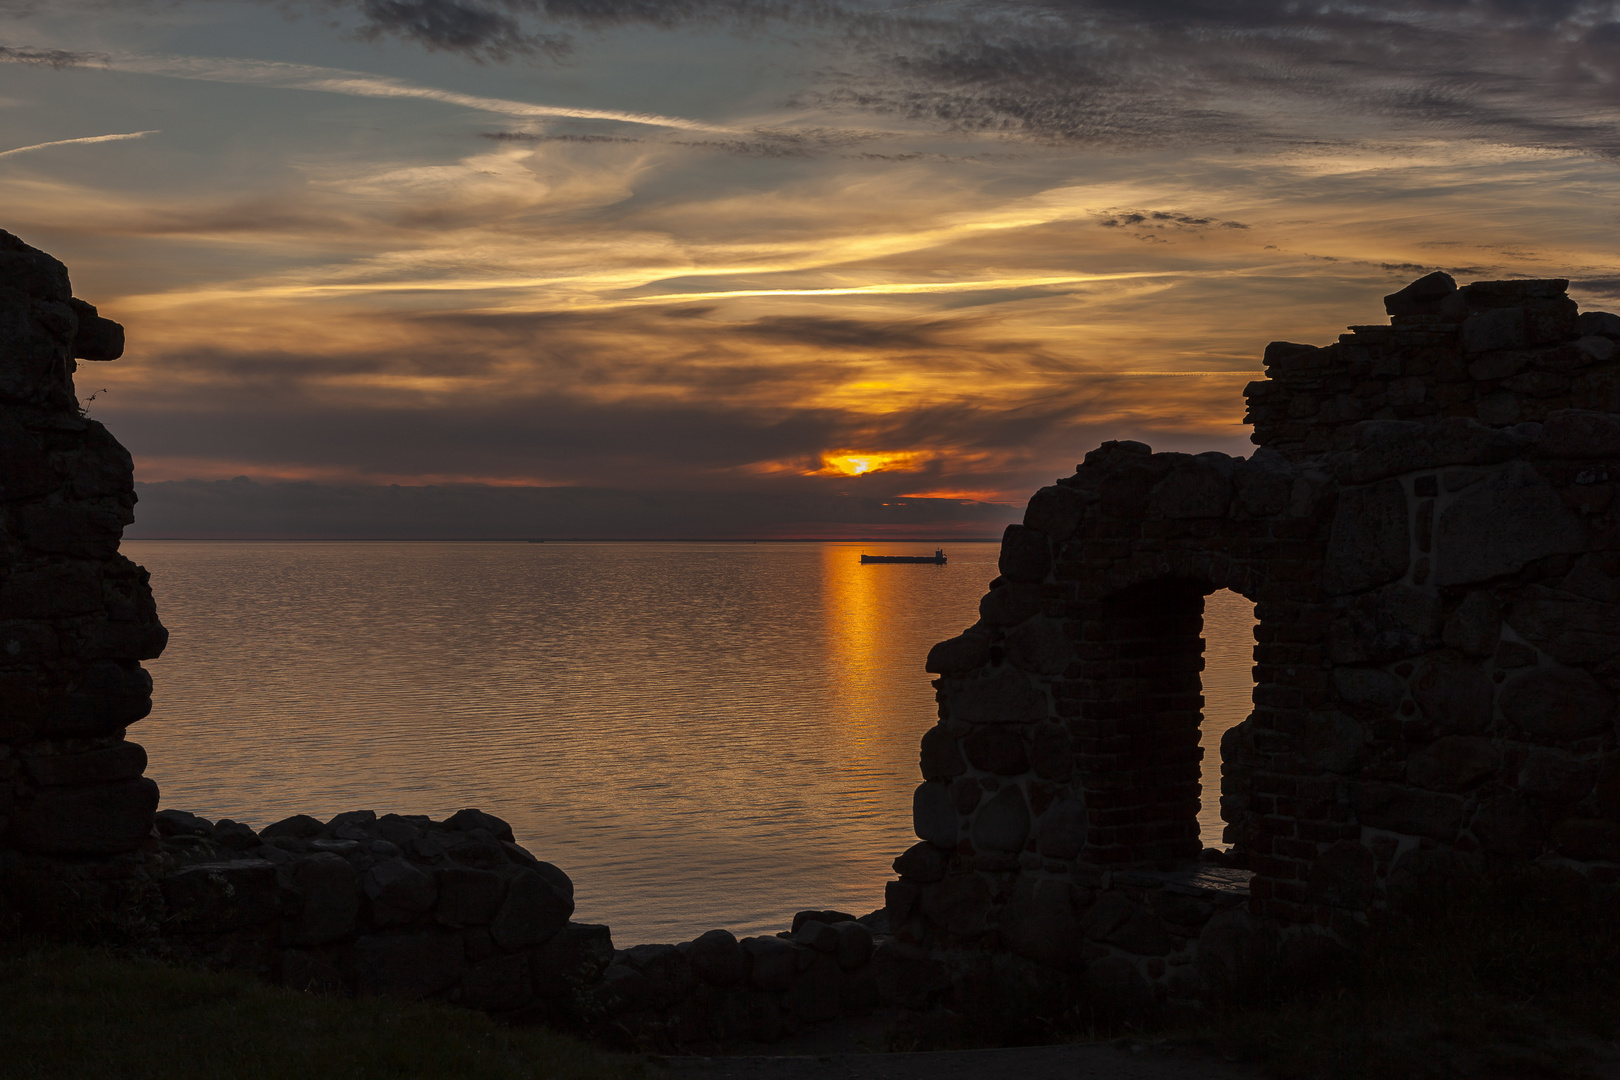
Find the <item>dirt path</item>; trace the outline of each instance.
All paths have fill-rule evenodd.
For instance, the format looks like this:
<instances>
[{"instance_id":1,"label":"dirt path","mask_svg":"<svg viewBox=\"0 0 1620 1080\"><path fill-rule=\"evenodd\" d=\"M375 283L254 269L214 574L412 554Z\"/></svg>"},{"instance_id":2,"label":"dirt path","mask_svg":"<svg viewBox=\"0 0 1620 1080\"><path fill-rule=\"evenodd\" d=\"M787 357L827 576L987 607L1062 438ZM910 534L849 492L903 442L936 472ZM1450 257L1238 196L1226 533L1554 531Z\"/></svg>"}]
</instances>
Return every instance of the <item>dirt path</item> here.
<instances>
[{"instance_id":1,"label":"dirt path","mask_svg":"<svg viewBox=\"0 0 1620 1080\"><path fill-rule=\"evenodd\" d=\"M1206 1052L1146 1045L1083 1044L1002 1049L911 1053L843 1053L782 1056L656 1057L649 1060L649 1077L671 1080L1250 1080L1261 1078L1261 1072L1221 1060Z\"/></svg>"}]
</instances>

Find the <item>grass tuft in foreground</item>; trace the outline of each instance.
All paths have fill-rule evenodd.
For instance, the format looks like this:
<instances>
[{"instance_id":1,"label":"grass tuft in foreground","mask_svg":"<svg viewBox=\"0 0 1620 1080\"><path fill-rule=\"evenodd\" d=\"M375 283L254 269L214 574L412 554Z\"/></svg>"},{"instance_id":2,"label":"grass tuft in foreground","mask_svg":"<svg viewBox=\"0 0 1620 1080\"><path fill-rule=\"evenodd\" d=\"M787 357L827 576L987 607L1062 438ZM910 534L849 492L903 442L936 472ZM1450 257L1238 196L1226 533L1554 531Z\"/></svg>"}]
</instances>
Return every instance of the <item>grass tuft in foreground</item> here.
<instances>
[{"instance_id":1,"label":"grass tuft in foreground","mask_svg":"<svg viewBox=\"0 0 1620 1080\"><path fill-rule=\"evenodd\" d=\"M9 946L0 955L0 1073L9 1078L124 1080L367 1080L402 1077L480 1080L639 1080L645 1070L639 1059L610 1054L563 1035L537 1028L502 1028L479 1013L440 1005L307 994L267 986L245 976L213 973L89 948L34 943Z\"/></svg>"}]
</instances>

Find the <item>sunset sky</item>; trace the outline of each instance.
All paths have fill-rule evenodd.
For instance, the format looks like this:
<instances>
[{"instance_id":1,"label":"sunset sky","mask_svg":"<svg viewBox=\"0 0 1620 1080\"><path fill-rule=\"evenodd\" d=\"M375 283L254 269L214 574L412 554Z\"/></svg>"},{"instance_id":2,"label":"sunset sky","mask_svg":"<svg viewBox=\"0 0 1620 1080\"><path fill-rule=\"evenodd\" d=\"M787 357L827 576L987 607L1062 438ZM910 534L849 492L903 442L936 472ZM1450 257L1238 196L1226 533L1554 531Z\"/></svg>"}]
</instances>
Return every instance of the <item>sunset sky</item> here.
<instances>
[{"instance_id":1,"label":"sunset sky","mask_svg":"<svg viewBox=\"0 0 1620 1080\"><path fill-rule=\"evenodd\" d=\"M989 536L1103 438L1139 438L1159 449L1249 451L1240 393L1270 339L1328 343L1350 323L1383 321L1380 296L1435 268L1459 277L1567 276L1583 309L1620 306L1620 4L1415 1L1406 4L1072 0L162 0L0 0L0 226L67 262L78 293L129 329L124 360L80 369L80 395L135 455L143 500L131 535Z\"/></svg>"}]
</instances>

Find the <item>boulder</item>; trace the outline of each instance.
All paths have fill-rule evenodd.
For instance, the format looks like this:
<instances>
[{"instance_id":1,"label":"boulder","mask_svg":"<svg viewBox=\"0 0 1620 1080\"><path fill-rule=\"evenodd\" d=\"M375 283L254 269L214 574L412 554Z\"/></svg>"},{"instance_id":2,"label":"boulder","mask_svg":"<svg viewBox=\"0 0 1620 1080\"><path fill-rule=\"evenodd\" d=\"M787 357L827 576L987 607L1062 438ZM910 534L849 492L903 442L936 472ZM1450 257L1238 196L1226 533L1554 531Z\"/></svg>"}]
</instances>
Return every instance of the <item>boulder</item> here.
<instances>
[{"instance_id":1,"label":"boulder","mask_svg":"<svg viewBox=\"0 0 1620 1080\"><path fill-rule=\"evenodd\" d=\"M1022 851L1030 835L1031 819L1027 802L1021 788L1015 784L1006 784L976 814L969 832L975 851L1014 852Z\"/></svg>"},{"instance_id":2,"label":"boulder","mask_svg":"<svg viewBox=\"0 0 1620 1080\"><path fill-rule=\"evenodd\" d=\"M359 993L415 999L426 998L446 991L460 980L464 963L461 937L453 935L424 933L404 935L364 935L356 941L353 954L355 988Z\"/></svg>"},{"instance_id":3,"label":"boulder","mask_svg":"<svg viewBox=\"0 0 1620 1080\"><path fill-rule=\"evenodd\" d=\"M354 931L360 906L360 883L356 871L342 856L328 852L316 852L302 857L292 864L288 874L289 882L300 898L298 914L284 925L287 944L303 947L323 945L342 940Z\"/></svg>"},{"instance_id":4,"label":"boulder","mask_svg":"<svg viewBox=\"0 0 1620 1080\"><path fill-rule=\"evenodd\" d=\"M1403 785L1379 782L1364 782L1354 786L1354 805L1360 825L1406 834L1429 837L1449 843L1454 841L1462 823L1463 801L1455 796L1432 793Z\"/></svg>"},{"instance_id":5,"label":"boulder","mask_svg":"<svg viewBox=\"0 0 1620 1080\"><path fill-rule=\"evenodd\" d=\"M1045 579L1051 568L1050 542L1044 533L1023 525L1013 524L1005 528L998 564L999 572L1009 580L1021 582L1039 582Z\"/></svg>"},{"instance_id":6,"label":"boulder","mask_svg":"<svg viewBox=\"0 0 1620 1080\"><path fill-rule=\"evenodd\" d=\"M135 850L149 836L160 796L156 783L142 777L107 783L66 787L42 787L35 792L32 801L18 808L11 829L10 840L25 851L54 855L109 855Z\"/></svg>"},{"instance_id":7,"label":"boulder","mask_svg":"<svg viewBox=\"0 0 1620 1080\"><path fill-rule=\"evenodd\" d=\"M1586 548L1586 530L1547 480L1530 465L1518 461L1494 479L1466 488L1441 514L1435 530L1433 584L1442 587L1469 584L1515 573L1528 563L1553 554L1578 553Z\"/></svg>"},{"instance_id":8,"label":"boulder","mask_svg":"<svg viewBox=\"0 0 1620 1080\"><path fill-rule=\"evenodd\" d=\"M949 850L956 848L959 832L959 818L947 784L930 780L918 786L913 796L913 815L914 831L919 838L940 848Z\"/></svg>"},{"instance_id":9,"label":"boulder","mask_svg":"<svg viewBox=\"0 0 1620 1080\"><path fill-rule=\"evenodd\" d=\"M1024 517L1023 525L1040 532L1058 542L1068 539L1078 527L1088 505L1098 499L1094 493L1063 485L1051 485L1040 489L1030 498Z\"/></svg>"},{"instance_id":10,"label":"boulder","mask_svg":"<svg viewBox=\"0 0 1620 1080\"><path fill-rule=\"evenodd\" d=\"M434 907L437 890L432 877L400 856L380 860L367 870L362 880L362 888L370 902L371 917L376 924L383 927L411 923Z\"/></svg>"},{"instance_id":11,"label":"boulder","mask_svg":"<svg viewBox=\"0 0 1620 1080\"><path fill-rule=\"evenodd\" d=\"M1330 596L1364 591L1394 581L1406 575L1411 544L1406 497L1401 481L1391 479L1363 487L1351 487L1341 492L1332 523L1323 574L1323 588Z\"/></svg>"},{"instance_id":12,"label":"boulder","mask_svg":"<svg viewBox=\"0 0 1620 1080\"><path fill-rule=\"evenodd\" d=\"M961 722L985 724L1027 723L1046 718L1048 709L1046 695L1026 674L1008 666L1003 666L975 677L952 681L945 686L944 702L952 718Z\"/></svg>"},{"instance_id":13,"label":"boulder","mask_svg":"<svg viewBox=\"0 0 1620 1080\"><path fill-rule=\"evenodd\" d=\"M1427 657L1414 674L1410 686L1413 698L1426 720L1440 732L1471 734L1484 731L1491 722L1494 687L1484 669L1477 661L1444 652Z\"/></svg>"},{"instance_id":14,"label":"boulder","mask_svg":"<svg viewBox=\"0 0 1620 1080\"><path fill-rule=\"evenodd\" d=\"M982 771L1005 776L1016 775L1028 771L1030 766L1023 738L1018 734L1005 728L987 727L971 732L961 742L962 749L969 763Z\"/></svg>"},{"instance_id":15,"label":"boulder","mask_svg":"<svg viewBox=\"0 0 1620 1080\"><path fill-rule=\"evenodd\" d=\"M1052 618L1038 617L1030 619L1007 631L1003 642L1007 661L1023 671L1047 676L1063 674L1078 656L1062 622Z\"/></svg>"},{"instance_id":16,"label":"boulder","mask_svg":"<svg viewBox=\"0 0 1620 1080\"><path fill-rule=\"evenodd\" d=\"M693 940L688 960L695 974L709 984L720 987L728 987L740 984L746 975L746 957L736 938L726 930L714 929Z\"/></svg>"},{"instance_id":17,"label":"boulder","mask_svg":"<svg viewBox=\"0 0 1620 1080\"><path fill-rule=\"evenodd\" d=\"M922 909L928 920L952 934L961 937L972 937L983 933L992 903L992 896L987 880L976 874L962 874L948 877L941 883L924 887L922 893Z\"/></svg>"},{"instance_id":18,"label":"boulder","mask_svg":"<svg viewBox=\"0 0 1620 1080\"><path fill-rule=\"evenodd\" d=\"M1598 664L1620 654L1620 605L1604 602L1561 589L1532 585L1512 594L1508 599L1505 616L1508 623L1525 640L1564 664Z\"/></svg>"},{"instance_id":19,"label":"boulder","mask_svg":"<svg viewBox=\"0 0 1620 1080\"><path fill-rule=\"evenodd\" d=\"M1610 729L1614 719L1615 699L1611 692L1581 669L1561 667L1539 667L1527 670L1506 682L1498 696L1502 714L1514 727L1531 736L1567 741L1591 736Z\"/></svg>"},{"instance_id":20,"label":"boulder","mask_svg":"<svg viewBox=\"0 0 1620 1080\"><path fill-rule=\"evenodd\" d=\"M1469 789L1492 776L1500 766L1500 755L1493 741L1487 738L1463 736L1445 736L1409 757L1406 770L1406 782L1432 791L1459 792Z\"/></svg>"},{"instance_id":21,"label":"boulder","mask_svg":"<svg viewBox=\"0 0 1620 1080\"><path fill-rule=\"evenodd\" d=\"M572 898L563 894L554 882L535 870L523 870L512 880L500 909L490 926L490 932L497 945L509 951L543 943L565 926L574 909Z\"/></svg>"},{"instance_id":22,"label":"boulder","mask_svg":"<svg viewBox=\"0 0 1620 1080\"><path fill-rule=\"evenodd\" d=\"M1312 865L1307 884L1307 895L1312 902L1355 911L1365 911L1372 903L1376 890L1376 861L1371 850L1356 841L1341 841L1319 855Z\"/></svg>"}]
</instances>

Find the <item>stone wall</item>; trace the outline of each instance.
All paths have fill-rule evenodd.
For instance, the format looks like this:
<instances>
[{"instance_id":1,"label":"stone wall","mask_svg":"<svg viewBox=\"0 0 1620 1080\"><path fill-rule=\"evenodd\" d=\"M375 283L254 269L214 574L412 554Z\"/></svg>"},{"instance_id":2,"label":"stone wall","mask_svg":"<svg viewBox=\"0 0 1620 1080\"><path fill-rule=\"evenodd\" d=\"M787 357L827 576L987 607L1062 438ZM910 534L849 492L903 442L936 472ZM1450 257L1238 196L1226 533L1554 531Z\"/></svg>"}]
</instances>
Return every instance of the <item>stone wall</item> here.
<instances>
[{"instance_id":1,"label":"stone wall","mask_svg":"<svg viewBox=\"0 0 1620 1080\"><path fill-rule=\"evenodd\" d=\"M123 352L123 329L74 297L64 266L9 234L0 231L0 867L35 857L94 858L103 882L134 872L129 857L147 840L159 793L142 775L147 760L141 747L125 740L125 729L149 713L151 681L140 662L158 656L165 644L145 571L117 553L121 530L131 519L135 501L131 457L101 425L82 414L72 387L76 360L111 361Z\"/></svg>"},{"instance_id":2,"label":"stone wall","mask_svg":"<svg viewBox=\"0 0 1620 1080\"><path fill-rule=\"evenodd\" d=\"M1032 497L1022 525L1009 526L977 624L931 651L940 722L924 736L913 820L921 842L898 860L888 904L898 943L923 953L990 948L1079 974L1108 962L1116 978L1165 1000L1202 998L1211 988L1196 976L1201 923L1120 882L1119 868L1164 867L1198 859L1201 598L1226 587L1256 603L1254 712L1222 740L1222 810L1230 850L1201 856L1250 876L1248 912L1297 939L1305 927L1340 938L1404 882L1485 873L1507 866L1560 864L1607 881L1620 874L1620 762L1615 695L1620 692L1620 510L1611 497L1620 473L1620 317L1577 312L1561 281L1479 282L1461 289L1436 273L1385 299L1392 326L1361 326L1325 348L1274 342L1266 351L1267 379L1246 388L1258 450L1249 458L1152 452L1139 442L1105 442L1070 475Z\"/></svg>"}]
</instances>

